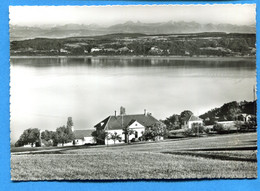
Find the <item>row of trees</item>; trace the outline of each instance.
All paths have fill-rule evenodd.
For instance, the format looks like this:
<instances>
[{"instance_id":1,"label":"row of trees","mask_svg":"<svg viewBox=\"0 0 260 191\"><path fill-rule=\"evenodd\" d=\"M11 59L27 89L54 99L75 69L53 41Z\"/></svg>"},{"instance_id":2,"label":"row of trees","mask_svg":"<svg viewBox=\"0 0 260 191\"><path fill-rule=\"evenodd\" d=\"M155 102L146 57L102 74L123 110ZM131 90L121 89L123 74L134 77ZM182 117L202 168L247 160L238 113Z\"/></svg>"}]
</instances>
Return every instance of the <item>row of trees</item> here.
<instances>
[{"instance_id":1,"label":"row of trees","mask_svg":"<svg viewBox=\"0 0 260 191\"><path fill-rule=\"evenodd\" d=\"M238 115L242 113L250 114L251 115L256 116L256 101L253 101L249 102L245 101L239 102L234 101L232 102L226 103L219 108L216 108L209 111L199 116L200 118L204 120L205 125L213 125L218 121L234 121L238 120ZM167 126L167 130L173 130L180 129L183 124L185 120L193 114L190 110L186 110L178 114L174 114L171 116L161 121Z\"/></svg>"},{"instance_id":2,"label":"row of trees","mask_svg":"<svg viewBox=\"0 0 260 191\"><path fill-rule=\"evenodd\" d=\"M35 146L40 146L43 144L46 146L55 146L59 144L65 145L64 144L72 141L76 138L73 132L73 124L72 117L68 117L67 124L66 126L64 125L56 129L56 131L52 131L44 130L46 131L41 131L37 128L32 128L26 129L15 144L17 147L26 145L31 144L32 147L35 143Z\"/></svg>"},{"instance_id":3,"label":"row of trees","mask_svg":"<svg viewBox=\"0 0 260 191\"><path fill-rule=\"evenodd\" d=\"M254 115L256 115L256 101L249 102L245 101L239 102L234 101L232 102L226 103L222 106L220 108L216 108L211 110L200 116L204 121L205 123L205 125L214 125L216 121L233 121L237 120L237 118L238 114L243 113Z\"/></svg>"},{"instance_id":4,"label":"row of trees","mask_svg":"<svg viewBox=\"0 0 260 191\"><path fill-rule=\"evenodd\" d=\"M226 103L219 108L213 109L199 116L204 122L204 126L213 125L213 131L219 133L242 132L256 131L257 122L256 119L256 101L249 102L245 101L239 102L234 101L232 102ZM179 114L175 114L161 121L166 125L167 131L181 129L184 124L185 120L186 120L193 114L190 110L185 110ZM191 129L186 129L183 134L186 136L192 136L197 135L203 133L209 133L210 130L202 126L203 125L194 124ZM242 113L252 115L248 121L241 121L240 117ZM217 123L219 121L235 121L235 125L233 124L229 125L225 125Z\"/></svg>"}]
</instances>

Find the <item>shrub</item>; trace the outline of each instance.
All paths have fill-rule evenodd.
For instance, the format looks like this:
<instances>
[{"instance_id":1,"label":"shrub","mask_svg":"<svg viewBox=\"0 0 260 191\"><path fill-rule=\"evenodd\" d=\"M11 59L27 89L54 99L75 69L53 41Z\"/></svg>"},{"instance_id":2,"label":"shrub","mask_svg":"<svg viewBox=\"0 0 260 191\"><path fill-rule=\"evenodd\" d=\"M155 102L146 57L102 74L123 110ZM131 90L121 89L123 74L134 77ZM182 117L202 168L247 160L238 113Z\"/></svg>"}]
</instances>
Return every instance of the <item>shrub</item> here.
<instances>
[{"instance_id":1,"label":"shrub","mask_svg":"<svg viewBox=\"0 0 260 191\"><path fill-rule=\"evenodd\" d=\"M193 129L186 129L183 133L183 135L188 137L193 135L194 134L192 130Z\"/></svg>"},{"instance_id":2,"label":"shrub","mask_svg":"<svg viewBox=\"0 0 260 191\"><path fill-rule=\"evenodd\" d=\"M218 133L223 133L225 130L223 125L221 124L216 124L213 126L213 130L217 132Z\"/></svg>"},{"instance_id":3,"label":"shrub","mask_svg":"<svg viewBox=\"0 0 260 191\"><path fill-rule=\"evenodd\" d=\"M204 126L200 124L194 123L193 125L192 123L192 128L190 128L186 129L183 133L184 136L198 136L203 133L205 132L205 130Z\"/></svg>"}]
</instances>

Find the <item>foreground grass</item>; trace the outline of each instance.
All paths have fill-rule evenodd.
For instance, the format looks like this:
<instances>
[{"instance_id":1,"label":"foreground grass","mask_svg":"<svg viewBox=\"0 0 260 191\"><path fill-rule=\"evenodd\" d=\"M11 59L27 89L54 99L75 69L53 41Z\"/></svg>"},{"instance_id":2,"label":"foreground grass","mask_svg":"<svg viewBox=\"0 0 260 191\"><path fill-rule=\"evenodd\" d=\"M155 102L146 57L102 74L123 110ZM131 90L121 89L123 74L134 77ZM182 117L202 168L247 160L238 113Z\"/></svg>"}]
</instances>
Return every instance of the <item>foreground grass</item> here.
<instances>
[{"instance_id":1,"label":"foreground grass","mask_svg":"<svg viewBox=\"0 0 260 191\"><path fill-rule=\"evenodd\" d=\"M230 161L225 161L201 158L200 157L155 153L133 152L100 152L78 155L80 154L54 154L44 155L40 154L36 155L13 155L11 158L12 171L11 169L12 180L73 180L82 179L86 180L97 179L107 180L124 179L179 179L210 178L256 178L256 172L257 164L252 162Z\"/></svg>"},{"instance_id":2,"label":"foreground grass","mask_svg":"<svg viewBox=\"0 0 260 191\"><path fill-rule=\"evenodd\" d=\"M236 151L181 151L165 152L163 152L168 154L183 155L187 155L212 159L229 160L238 161L257 162L257 152L253 150L247 151L242 150L238 150Z\"/></svg>"},{"instance_id":3,"label":"foreground grass","mask_svg":"<svg viewBox=\"0 0 260 191\"><path fill-rule=\"evenodd\" d=\"M257 178L256 147L256 133L249 133L247 134L241 134L227 135L215 137L197 138L186 140L170 141L140 144L111 146L109 147L101 146L72 148L56 148L30 152L26 154L23 152L14 152L11 156L11 172L12 180L101 180L134 179L179 179L224 178Z\"/></svg>"}]
</instances>

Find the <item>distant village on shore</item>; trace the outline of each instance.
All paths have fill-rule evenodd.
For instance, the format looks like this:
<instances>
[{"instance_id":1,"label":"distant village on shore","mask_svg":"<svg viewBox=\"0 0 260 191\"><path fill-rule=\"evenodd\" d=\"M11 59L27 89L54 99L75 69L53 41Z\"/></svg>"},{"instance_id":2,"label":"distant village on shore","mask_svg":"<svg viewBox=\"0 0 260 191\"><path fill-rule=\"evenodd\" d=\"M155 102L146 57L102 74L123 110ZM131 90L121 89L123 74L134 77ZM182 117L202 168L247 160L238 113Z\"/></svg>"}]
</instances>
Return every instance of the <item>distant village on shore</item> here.
<instances>
[{"instance_id":1,"label":"distant village on shore","mask_svg":"<svg viewBox=\"0 0 260 191\"><path fill-rule=\"evenodd\" d=\"M218 57L234 57L238 56L247 57L255 57L256 51L255 45L256 37L254 33L250 34L230 33L216 32L214 33L172 34L150 35L138 33L127 33L109 34L98 36L71 37L61 38L38 38L15 41L11 41L10 46L10 50L11 56L73 56L77 55L84 56L118 56L122 55L129 56L176 56L199 57L217 56Z\"/></svg>"}]
</instances>

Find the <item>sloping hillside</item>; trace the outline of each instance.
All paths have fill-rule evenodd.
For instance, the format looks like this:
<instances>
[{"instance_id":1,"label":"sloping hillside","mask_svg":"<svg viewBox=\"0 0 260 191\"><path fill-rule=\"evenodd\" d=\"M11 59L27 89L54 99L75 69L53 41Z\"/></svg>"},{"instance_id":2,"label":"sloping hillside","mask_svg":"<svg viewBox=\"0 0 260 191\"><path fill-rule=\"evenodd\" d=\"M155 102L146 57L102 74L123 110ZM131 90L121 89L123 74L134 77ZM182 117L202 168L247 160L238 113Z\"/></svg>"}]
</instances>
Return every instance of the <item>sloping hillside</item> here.
<instances>
[{"instance_id":1,"label":"sloping hillside","mask_svg":"<svg viewBox=\"0 0 260 191\"><path fill-rule=\"evenodd\" d=\"M100 36L78 37L58 39L38 38L29 40L17 41L11 41L11 55L142 55L147 56L145 55L182 56L255 56L256 49L255 46L256 38L255 34L221 33L204 33L192 34L148 35L137 33L127 33L121 34L113 34Z\"/></svg>"},{"instance_id":2,"label":"sloping hillside","mask_svg":"<svg viewBox=\"0 0 260 191\"><path fill-rule=\"evenodd\" d=\"M204 119L204 120L207 126L208 125L213 124L216 120L223 121L230 121L235 120L237 114L242 113L244 113L254 115L256 116L256 101L250 102L245 101L239 102L233 101L235 102L230 102L225 104L219 108L216 108L211 110L200 116L200 118Z\"/></svg>"}]
</instances>

